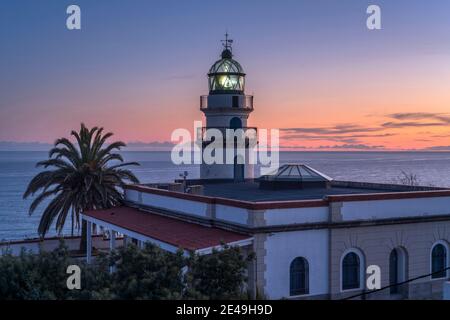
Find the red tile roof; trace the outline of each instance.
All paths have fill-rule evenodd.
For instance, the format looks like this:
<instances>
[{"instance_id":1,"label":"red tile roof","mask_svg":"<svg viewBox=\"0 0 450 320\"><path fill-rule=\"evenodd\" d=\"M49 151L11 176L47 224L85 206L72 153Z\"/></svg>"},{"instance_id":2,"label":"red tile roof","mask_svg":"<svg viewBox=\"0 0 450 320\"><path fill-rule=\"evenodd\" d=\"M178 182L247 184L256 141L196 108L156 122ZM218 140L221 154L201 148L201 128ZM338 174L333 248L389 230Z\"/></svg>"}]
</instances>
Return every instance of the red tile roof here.
<instances>
[{"instance_id":1,"label":"red tile roof","mask_svg":"<svg viewBox=\"0 0 450 320\"><path fill-rule=\"evenodd\" d=\"M152 238L187 250L197 250L220 245L223 243L230 243L251 238L251 236L238 233L213 227L209 227L176 219L137 209L128 207L118 207L110 209L85 211L83 215L91 217Z\"/></svg>"}]
</instances>

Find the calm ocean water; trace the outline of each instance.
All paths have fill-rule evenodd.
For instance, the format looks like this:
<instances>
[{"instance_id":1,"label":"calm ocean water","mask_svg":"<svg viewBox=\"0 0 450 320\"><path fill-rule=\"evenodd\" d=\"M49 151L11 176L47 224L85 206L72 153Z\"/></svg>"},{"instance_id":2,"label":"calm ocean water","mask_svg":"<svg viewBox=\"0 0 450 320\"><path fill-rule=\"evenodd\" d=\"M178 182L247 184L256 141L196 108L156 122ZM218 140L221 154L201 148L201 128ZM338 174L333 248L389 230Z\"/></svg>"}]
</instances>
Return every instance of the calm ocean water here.
<instances>
[{"instance_id":1,"label":"calm ocean water","mask_svg":"<svg viewBox=\"0 0 450 320\"><path fill-rule=\"evenodd\" d=\"M282 152L280 156L280 163L302 163L307 164L335 179L374 182L391 182L399 176L402 170L406 172L416 174L421 185L428 185L450 187L450 152L288 152ZM22 195L30 179L39 171L35 167L36 162L46 159L47 152L0 152L0 239L18 239L38 236L36 231L42 208L29 217L28 208L32 199L23 200ZM199 178L199 167L195 165L183 166L176 166L172 164L169 152L122 152L127 161L139 161L142 166L132 169L142 182L166 182L178 178L183 171L189 171L189 178ZM69 234L70 226L64 231ZM53 228L50 234L54 234Z\"/></svg>"}]
</instances>

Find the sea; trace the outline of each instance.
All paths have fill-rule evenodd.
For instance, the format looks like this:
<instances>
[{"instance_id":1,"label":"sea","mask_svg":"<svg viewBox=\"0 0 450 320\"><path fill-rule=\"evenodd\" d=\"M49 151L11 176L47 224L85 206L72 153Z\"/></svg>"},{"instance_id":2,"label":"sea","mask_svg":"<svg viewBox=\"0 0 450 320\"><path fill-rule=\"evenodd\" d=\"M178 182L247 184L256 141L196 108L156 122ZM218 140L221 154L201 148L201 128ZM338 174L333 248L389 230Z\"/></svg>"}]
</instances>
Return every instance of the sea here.
<instances>
[{"instance_id":1,"label":"sea","mask_svg":"<svg viewBox=\"0 0 450 320\"><path fill-rule=\"evenodd\" d=\"M309 165L316 169L337 180L346 180L368 182L390 183L398 181L403 172L416 176L418 183L425 186L450 187L450 152L280 152L280 164L291 163L300 163ZM23 199L23 194L29 182L41 169L36 168L36 163L47 158L48 154L44 151L0 151L0 240L15 240L33 238L38 237L37 228L41 214L46 205L45 201L31 216L28 211L33 198ZM126 151L121 153L126 161L139 161L140 166L131 168L142 183L167 182L179 178L186 170L189 178L199 178L199 165L176 165L172 163L170 152L144 151ZM63 234L70 234L71 229L69 224L63 229ZM56 235L56 230L52 227L47 236Z\"/></svg>"}]
</instances>

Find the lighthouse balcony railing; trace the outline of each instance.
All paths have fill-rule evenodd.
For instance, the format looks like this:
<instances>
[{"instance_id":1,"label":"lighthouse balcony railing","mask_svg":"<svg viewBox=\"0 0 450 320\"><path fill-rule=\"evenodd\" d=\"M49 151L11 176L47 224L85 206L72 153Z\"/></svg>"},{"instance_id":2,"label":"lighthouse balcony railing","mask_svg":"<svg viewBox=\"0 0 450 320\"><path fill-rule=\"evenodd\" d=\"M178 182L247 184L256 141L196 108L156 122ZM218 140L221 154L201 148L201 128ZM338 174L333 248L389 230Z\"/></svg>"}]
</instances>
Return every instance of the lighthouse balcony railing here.
<instances>
[{"instance_id":1,"label":"lighthouse balcony railing","mask_svg":"<svg viewBox=\"0 0 450 320\"><path fill-rule=\"evenodd\" d=\"M231 137L235 141L241 134L246 144L251 141L257 141L257 128L255 127L229 128L231 127L202 127L198 128L197 135L197 139L205 143L205 142L209 143L217 139L216 135L219 131L224 141Z\"/></svg>"},{"instance_id":2,"label":"lighthouse balcony railing","mask_svg":"<svg viewBox=\"0 0 450 320\"><path fill-rule=\"evenodd\" d=\"M253 96L251 95L246 95L241 98L241 96L231 96L231 106L214 106L213 108L209 105L208 100L209 95L204 95L200 96L200 110L205 111L203 110L222 109L242 109L250 111L254 110L253 109ZM234 97L236 97L236 100L234 100Z\"/></svg>"}]
</instances>

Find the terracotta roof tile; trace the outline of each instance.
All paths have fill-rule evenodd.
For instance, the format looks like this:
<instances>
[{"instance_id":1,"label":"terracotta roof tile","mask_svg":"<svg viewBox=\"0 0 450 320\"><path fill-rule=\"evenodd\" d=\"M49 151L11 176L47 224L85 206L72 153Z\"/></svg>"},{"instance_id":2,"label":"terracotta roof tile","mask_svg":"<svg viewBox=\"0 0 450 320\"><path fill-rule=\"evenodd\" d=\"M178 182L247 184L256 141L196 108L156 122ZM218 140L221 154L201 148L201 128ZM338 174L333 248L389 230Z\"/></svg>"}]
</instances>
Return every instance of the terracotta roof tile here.
<instances>
[{"instance_id":1,"label":"terracotta roof tile","mask_svg":"<svg viewBox=\"0 0 450 320\"><path fill-rule=\"evenodd\" d=\"M128 207L117 207L112 209L85 211L84 215L91 217L152 238L169 244L178 247L189 250L197 250L217 246L223 243L230 243L251 238L251 236L213 227L209 227L176 219L137 209Z\"/></svg>"}]
</instances>

